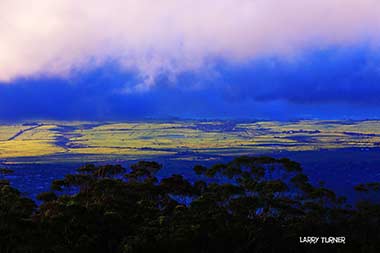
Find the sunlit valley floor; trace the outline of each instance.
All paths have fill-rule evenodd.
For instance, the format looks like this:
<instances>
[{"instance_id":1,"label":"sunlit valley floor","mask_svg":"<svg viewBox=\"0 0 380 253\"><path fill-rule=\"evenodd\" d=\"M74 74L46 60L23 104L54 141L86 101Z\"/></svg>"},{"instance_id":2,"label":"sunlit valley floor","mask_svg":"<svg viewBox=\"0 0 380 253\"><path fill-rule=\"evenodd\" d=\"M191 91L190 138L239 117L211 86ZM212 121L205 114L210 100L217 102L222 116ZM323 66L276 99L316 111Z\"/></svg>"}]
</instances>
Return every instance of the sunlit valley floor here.
<instances>
[{"instance_id":1,"label":"sunlit valley floor","mask_svg":"<svg viewBox=\"0 0 380 253\"><path fill-rule=\"evenodd\" d=\"M100 163L116 163L127 164L131 161L146 159L159 161L164 164L163 176L173 173L191 174L191 167L198 163L209 165L219 162L223 162L240 155L269 155L277 157L288 157L301 163L313 182L322 181L346 195L351 194L352 185L357 183L380 180L380 121L326 121L308 120L306 121L282 122L266 121L256 122L207 121L139 122L116 123L108 122L58 122L50 121L26 122L15 124L1 124L0 129L0 163L15 170L11 180L22 190L31 195L47 189L51 181L73 171L80 164L91 162Z\"/></svg>"},{"instance_id":2,"label":"sunlit valley floor","mask_svg":"<svg viewBox=\"0 0 380 253\"><path fill-rule=\"evenodd\" d=\"M215 156L226 156L268 152L291 151L306 151L326 149L357 148L367 148L380 147L380 121L308 121L286 122L192 122L158 122L110 123L82 122L37 122L0 126L0 159L11 162L21 161L25 157L36 162L45 162L51 159L66 162L78 155L90 155L92 160L107 160L114 157L124 157L171 156L183 159L197 159L207 157L211 159Z\"/></svg>"}]
</instances>

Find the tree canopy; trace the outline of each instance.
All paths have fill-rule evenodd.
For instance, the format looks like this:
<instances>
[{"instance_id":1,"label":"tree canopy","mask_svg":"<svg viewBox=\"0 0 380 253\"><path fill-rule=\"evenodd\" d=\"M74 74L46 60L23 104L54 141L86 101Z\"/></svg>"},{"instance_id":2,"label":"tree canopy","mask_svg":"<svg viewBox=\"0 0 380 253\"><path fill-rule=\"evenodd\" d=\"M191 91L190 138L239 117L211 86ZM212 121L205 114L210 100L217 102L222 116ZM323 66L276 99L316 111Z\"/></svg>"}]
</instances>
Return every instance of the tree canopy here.
<instances>
[{"instance_id":1,"label":"tree canopy","mask_svg":"<svg viewBox=\"0 0 380 253\"><path fill-rule=\"evenodd\" d=\"M39 194L37 200L42 203L38 206L31 200L25 197L3 178L0 183L0 252L36 252L40 253L93 252L112 253L169 252L213 252L217 253L230 252L242 253L251 252L380 252L380 204L365 197L354 206L350 206L331 190L321 186L312 185L299 164L288 159L277 159L269 157L252 157L244 156L235 159L228 163L215 165L209 168L199 165L194 167L194 172L197 176L196 180L191 181L181 175L174 175L158 180L156 174L163 167L154 161L141 161L126 169L119 165L106 165L98 166L90 164L81 167L74 173L53 181L51 191ZM345 244L301 244L299 238L304 236L344 236L348 239ZM379 183L369 183L356 186L356 190L362 194L370 195L379 193ZM4 177L10 171L4 170Z\"/></svg>"}]
</instances>

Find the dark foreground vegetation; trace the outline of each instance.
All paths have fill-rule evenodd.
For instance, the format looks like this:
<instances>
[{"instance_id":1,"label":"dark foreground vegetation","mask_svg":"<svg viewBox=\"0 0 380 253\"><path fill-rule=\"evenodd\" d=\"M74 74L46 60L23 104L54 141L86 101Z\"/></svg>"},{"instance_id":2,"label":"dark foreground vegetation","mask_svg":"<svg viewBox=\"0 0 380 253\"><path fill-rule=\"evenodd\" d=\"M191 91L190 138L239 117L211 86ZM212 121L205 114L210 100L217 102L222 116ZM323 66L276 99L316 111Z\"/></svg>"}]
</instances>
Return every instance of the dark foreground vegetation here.
<instances>
[{"instance_id":1,"label":"dark foreground vegetation","mask_svg":"<svg viewBox=\"0 0 380 253\"><path fill-rule=\"evenodd\" d=\"M198 181L192 182L180 175L175 175L159 180L154 176L162 166L154 162L139 162L127 169L117 165L96 166L88 165L79 168L76 173L54 181L50 192L43 193L38 196L39 207L32 200L22 196L19 191L11 187L5 176L12 172L3 168L0 172L0 253L16 252L57 253L83 252L100 253L116 252L131 253L147 252L178 253L213 252L217 253L274 252L380 252L380 205L373 200L380 188L376 183L359 185L355 188L363 195L362 200L352 207L346 204L345 200L336 196L334 192L323 187L311 185L307 176L303 174L300 165L287 159L276 159L268 157L240 157L227 164L221 164L208 168L197 166L193 169L198 175ZM345 244L322 244L320 239L316 244L300 243L300 237L323 236L346 237Z\"/></svg>"}]
</instances>

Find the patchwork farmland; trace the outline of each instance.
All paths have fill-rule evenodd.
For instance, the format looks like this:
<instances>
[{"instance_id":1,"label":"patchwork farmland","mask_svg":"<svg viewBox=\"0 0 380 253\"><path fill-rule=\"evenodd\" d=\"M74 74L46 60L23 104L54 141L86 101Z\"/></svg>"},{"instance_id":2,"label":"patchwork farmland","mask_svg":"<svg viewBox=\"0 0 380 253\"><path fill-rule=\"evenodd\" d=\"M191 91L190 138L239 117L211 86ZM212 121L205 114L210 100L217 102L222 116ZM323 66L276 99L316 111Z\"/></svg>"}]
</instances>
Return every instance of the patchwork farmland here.
<instances>
[{"instance_id":1,"label":"patchwork farmland","mask_svg":"<svg viewBox=\"0 0 380 253\"><path fill-rule=\"evenodd\" d=\"M117 123L75 122L59 122L49 121L14 124L4 124L0 126L0 159L5 160L23 158L50 157L66 157L91 156L94 160L109 157L131 157L172 156L181 159L196 159L200 157L225 156L250 154L266 152L287 151L308 151L324 149L357 148L371 148L380 146L380 121L324 121L308 120L306 121L282 122L267 121L253 122L234 122L214 121L200 122L194 121L172 122L139 122Z\"/></svg>"}]
</instances>

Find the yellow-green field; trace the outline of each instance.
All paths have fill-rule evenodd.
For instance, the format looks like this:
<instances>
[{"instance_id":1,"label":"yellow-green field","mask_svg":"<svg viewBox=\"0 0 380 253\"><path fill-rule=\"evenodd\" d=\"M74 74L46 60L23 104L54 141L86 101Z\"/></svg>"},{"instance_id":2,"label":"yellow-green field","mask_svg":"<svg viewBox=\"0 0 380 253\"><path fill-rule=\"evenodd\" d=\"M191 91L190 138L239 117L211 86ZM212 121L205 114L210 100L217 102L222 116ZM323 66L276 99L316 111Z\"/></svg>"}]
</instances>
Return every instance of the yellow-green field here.
<instances>
[{"instance_id":1,"label":"yellow-green field","mask_svg":"<svg viewBox=\"0 0 380 253\"><path fill-rule=\"evenodd\" d=\"M8 125L0 125L0 159L24 157L33 157L53 155L121 155L146 156L187 154L191 155L212 154L225 156L269 151L296 151L360 147L380 147L380 121L323 121L307 120L309 121L285 122L276 122L272 121L237 123L233 122L172 122L168 123L156 122L103 123L91 122L59 122L49 121L35 123Z\"/></svg>"}]
</instances>

